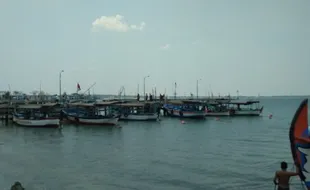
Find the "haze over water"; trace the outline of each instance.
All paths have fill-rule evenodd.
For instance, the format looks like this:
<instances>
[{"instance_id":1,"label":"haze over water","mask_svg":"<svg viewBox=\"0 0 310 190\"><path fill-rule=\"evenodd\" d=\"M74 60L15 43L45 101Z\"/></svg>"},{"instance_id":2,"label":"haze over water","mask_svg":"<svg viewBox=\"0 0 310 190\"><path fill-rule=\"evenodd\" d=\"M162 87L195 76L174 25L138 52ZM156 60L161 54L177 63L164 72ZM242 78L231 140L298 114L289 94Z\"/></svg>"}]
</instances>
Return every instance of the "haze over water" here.
<instances>
[{"instance_id":1,"label":"haze over water","mask_svg":"<svg viewBox=\"0 0 310 190\"><path fill-rule=\"evenodd\" d=\"M192 1L186 0L158 0L154 1L142 0L95 0L91 1L61 0L46 1L32 0L23 1L17 0L0 0L0 21L1 25L0 42L0 62L2 67L0 71L0 91L15 90L29 94L40 89L50 94L59 94L59 76L62 69L62 92L69 94L76 92L77 82L81 87L81 94L96 82L95 94L116 94L123 85L127 94L135 95L140 84L139 93L143 95L144 77L149 76L146 80L145 91L150 94L156 86L158 94L166 92L171 96L174 92L174 86L177 82L177 93L181 96L196 92L196 81L199 80L199 96L212 92L216 95L236 95L237 90L244 96L268 95L310 95L309 89L302 86L308 86L310 65L310 27L309 23L310 13L310 0L254 0L250 1L240 0L231 1L201 0Z\"/></svg>"},{"instance_id":2,"label":"haze over water","mask_svg":"<svg viewBox=\"0 0 310 190\"><path fill-rule=\"evenodd\" d=\"M153 190L248 189L252 190L273 188L272 178L281 161L285 160L289 163L292 163L288 134L289 124L303 97L281 97L279 98L267 98L261 99L264 109L264 117L240 117L222 118L218 121L211 117L204 121L186 120L187 124L181 124L179 119L163 118L161 122L120 122L122 128L94 127L67 125L60 131L53 129L34 129L2 124L0 128L0 154L1 160L0 189L8 189L14 181L21 181L25 188L33 190L39 189L90 190L119 190L124 189ZM302 189L298 178L294 178L292 182L294 189ZM274 116L271 120L267 117L271 112Z\"/></svg>"}]
</instances>

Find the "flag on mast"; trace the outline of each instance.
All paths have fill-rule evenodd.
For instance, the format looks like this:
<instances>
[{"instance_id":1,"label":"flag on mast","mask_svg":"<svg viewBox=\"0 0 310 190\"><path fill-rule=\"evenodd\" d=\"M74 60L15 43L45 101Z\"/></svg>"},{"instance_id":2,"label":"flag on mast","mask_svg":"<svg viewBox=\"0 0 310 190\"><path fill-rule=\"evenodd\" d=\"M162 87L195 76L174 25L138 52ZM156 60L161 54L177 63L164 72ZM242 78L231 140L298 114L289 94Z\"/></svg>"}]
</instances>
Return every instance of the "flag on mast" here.
<instances>
[{"instance_id":1,"label":"flag on mast","mask_svg":"<svg viewBox=\"0 0 310 190\"><path fill-rule=\"evenodd\" d=\"M77 83L77 91L78 93L81 89L79 83Z\"/></svg>"}]
</instances>

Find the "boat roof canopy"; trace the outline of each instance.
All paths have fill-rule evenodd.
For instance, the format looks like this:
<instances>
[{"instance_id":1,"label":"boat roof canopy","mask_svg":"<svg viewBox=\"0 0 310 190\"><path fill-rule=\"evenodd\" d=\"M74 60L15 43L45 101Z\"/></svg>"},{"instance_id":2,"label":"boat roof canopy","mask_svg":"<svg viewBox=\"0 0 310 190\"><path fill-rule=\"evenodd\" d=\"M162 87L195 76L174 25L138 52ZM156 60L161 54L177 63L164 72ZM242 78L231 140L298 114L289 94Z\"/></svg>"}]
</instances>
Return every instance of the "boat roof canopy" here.
<instances>
[{"instance_id":1,"label":"boat roof canopy","mask_svg":"<svg viewBox=\"0 0 310 190\"><path fill-rule=\"evenodd\" d=\"M157 102L153 102L150 101L146 102L129 102L117 104L120 106L123 107L143 107L147 105L149 105L160 104Z\"/></svg>"},{"instance_id":2,"label":"boat roof canopy","mask_svg":"<svg viewBox=\"0 0 310 190\"><path fill-rule=\"evenodd\" d=\"M103 106L107 106L114 105L120 102L116 101L105 101L107 102L103 102L89 103L80 103L82 102L76 103L71 103L70 106L84 107L88 107Z\"/></svg>"},{"instance_id":3,"label":"boat roof canopy","mask_svg":"<svg viewBox=\"0 0 310 190\"><path fill-rule=\"evenodd\" d=\"M145 106L145 104L140 102L127 102L129 103L124 103L118 104L119 106L124 107L141 107Z\"/></svg>"},{"instance_id":4,"label":"boat roof canopy","mask_svg":"<svg viewBox=\"0 0 310 190\"><path fill-rule=\"evenodd\" d=\"M71 103L70 106L84 107L92 107L95 105L92 103L84 103L79 102L75 103Z\"/></svg>"},{"instance_id":5,"label":"boat roof canopy","mask_svg":"<svg viewBox=\"0 0 310 190\"><path fill-rule=\"evenodd\" d=\"M46 103L41 105L44 107L53 107L61 104L55 103Z\"/></svg>"},{"instance_id":6,"label":"boat roof canopy","mask_svg":"<svg viewBox=\"0 0 310 190\"><path fill-rule=\"evenodd\" d=\"M113 105L121 102L117 101L103 101L101 102L96 102L95 105L100 106L106 106Z\"/></svg>"},{"instance_id":7,"label":"boat roof canopy","mask_svg":"<svg viewBox=\"0 0 310 190\"><path fill-rule=\"evenodd\" d=\"M40 104L26 104L22 105L19 105L18 108L23 109L41 109L42 107L42 105Z\"/></svg>"},{"instance_id":8,"label":"boat roof canopy","mask_svg":"<svg viewBox=\"0 0 310 190\"><path fill-rule=\"evenodd\" d=\"M9 104L0 104L0 109L2 109L13 108L13 106Z\"/></svg>"},{"instance_id":9,"label":"boat roof canopy","mask_svg":"<svg viewBox=\"0 0 310 190\"><path fill-rule=\"evenodd\" d=\"M256 100L251 100L247 101L231 101L230 104L235 104L244 105L248 105L258 103L260 103L260 101Z\"/></svg>"},{"instance_id":10,"label":"boat roof canopy","mask_svg":"<svg viewBox=\"0 0 310 190\"><path fill-rule=\"evenodd\" d=\"M173 104L180 104L178 105L185 104L202 104L202 102L198 100L171 100L173 101L169 101L168 103Z\"/></svg>"},{"instance_id":11,"label":"boat roof canopy","mask_svg":"<svg viewBox=\"0 0 310 190\"><path fill-rule=\"evenodd\" d=\"M224 103L218 102L208 102L205 104L210 105L222 105Z\"/></svg>"},{"instance_id":12,"label":"boat roof canopy","mask_svg":"<svg viewBox=\"0 0 310 190\"><path fill-rule=\"evenodd\" d=\"M171 104L180 105L184 103L180 100L172 100L167 102L169 104Z\"/></svg>"},{"instance_id":13,"label":"boat roof canopy","mask_svg":"<svg viewBox=\"0 0 310 190\"><path fill-rule=\"evenodd\" d=\"M200 104L203 103L199 100L182 100L183 103L188 104Z\"/></svg>"}]
</instances>

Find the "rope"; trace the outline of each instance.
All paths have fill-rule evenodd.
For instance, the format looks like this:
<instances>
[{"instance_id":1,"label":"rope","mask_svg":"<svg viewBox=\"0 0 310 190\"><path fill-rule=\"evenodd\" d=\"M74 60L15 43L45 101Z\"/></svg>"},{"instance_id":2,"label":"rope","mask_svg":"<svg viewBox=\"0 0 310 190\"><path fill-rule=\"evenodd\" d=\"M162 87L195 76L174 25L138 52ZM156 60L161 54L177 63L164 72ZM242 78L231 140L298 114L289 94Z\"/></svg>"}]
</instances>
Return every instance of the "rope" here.
<instances>
[{"instance_id":1,"label":"rope","mask_svg":"<svg viewBox=\"0 0 310 190\"><path fill-rule=\"evenodd\" d=\"M294 171L295 167L295 165L293 163L291 171ZM292 177L291 179L290 177L289 184L291 184Z\"/></svg>"},{"instance_id":2,"label":"rope","mask_svg":"<svg viewBox=\"0 0 310 190\"><path fill-rule=\"evenodd\" d=\"M300 180L301 189L303 189L307 190L307 189L304 184L302 180ZM290 178L289 183L291 185L295 185L295 183L291 183L292 178ZM292 170L293 172L295 168L295 164L293 164L292 166ZM299 176L298 175L298 177L299 177ZM297 183L296 184L297 186ZM299 183L298 182L298 184L299 184Z\"/></svg>"},{"instance_id":3,"label":"rope","mask_svg":"<svg viewBox=\"0 0 310 190\"><path fill-rule=\"evenodd\" d=\"M301 180L300 179L301 184L301 188L307 190L307 189Z\"/></svg>"}]
</instances>

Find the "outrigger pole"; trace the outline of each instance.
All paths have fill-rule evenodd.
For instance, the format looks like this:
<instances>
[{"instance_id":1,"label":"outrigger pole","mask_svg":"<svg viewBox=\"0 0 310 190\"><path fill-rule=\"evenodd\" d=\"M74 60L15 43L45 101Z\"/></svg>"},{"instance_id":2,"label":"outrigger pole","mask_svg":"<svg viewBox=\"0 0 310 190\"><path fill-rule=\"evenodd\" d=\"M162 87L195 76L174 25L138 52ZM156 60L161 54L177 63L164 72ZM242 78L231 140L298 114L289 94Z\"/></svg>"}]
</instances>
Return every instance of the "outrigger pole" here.
<instances>
[{"instance_id":1,"label":"outrigger pole","mask_svg":"<svg viewBox=\"0 0 310 190\"><path fill-rule=\"evenodd\" d=\"M96 82L92 84L83 94L87 94L85 93L88 92L92 87L96 85Z\"/></svg>"}]
</instances>

